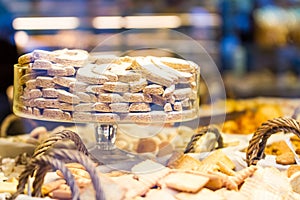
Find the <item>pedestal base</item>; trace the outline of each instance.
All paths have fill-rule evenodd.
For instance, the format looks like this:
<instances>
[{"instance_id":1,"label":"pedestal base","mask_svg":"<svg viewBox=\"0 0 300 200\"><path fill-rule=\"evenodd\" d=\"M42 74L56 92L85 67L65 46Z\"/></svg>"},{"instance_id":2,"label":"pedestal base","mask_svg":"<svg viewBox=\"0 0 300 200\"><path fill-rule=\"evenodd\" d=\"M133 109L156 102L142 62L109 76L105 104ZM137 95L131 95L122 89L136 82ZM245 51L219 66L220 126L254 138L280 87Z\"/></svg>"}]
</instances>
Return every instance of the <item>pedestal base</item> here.
<instances>
[{"instance_id":1,"label":"pedestal base","mask_svg":"<svg viewBox=\"0 0 300 200\"><path fill-rule=\"evenodd\" d=\"M138 163L143 161L146 159L141 156L133 154L130 153L119 149L114 145L116 139L117 129L117 125L113 124L96 124L95 126L96 142L95 146L90 149L89 150L89 151L93 158L94 159L101 164L106 165L118 170L125 170L127 171L131 169L131 167Z\"/></svg>"}]
</instances>

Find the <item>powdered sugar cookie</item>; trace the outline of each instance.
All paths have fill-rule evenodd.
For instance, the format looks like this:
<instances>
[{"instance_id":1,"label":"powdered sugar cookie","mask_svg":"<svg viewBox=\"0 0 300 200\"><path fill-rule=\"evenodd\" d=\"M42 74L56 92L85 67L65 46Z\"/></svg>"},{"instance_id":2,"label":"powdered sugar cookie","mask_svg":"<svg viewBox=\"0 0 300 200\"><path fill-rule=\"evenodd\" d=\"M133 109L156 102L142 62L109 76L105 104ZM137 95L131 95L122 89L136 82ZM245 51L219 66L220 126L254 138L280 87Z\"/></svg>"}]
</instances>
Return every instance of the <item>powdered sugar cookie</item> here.
<instances>
[{"instance_id":1,"label":"powdered sugar cookie","mask_svg":"<svg viewBox=\"0 0 300 200\"><path fill-rule=\"evenodd\" d=\"M105 82L103 85L103 89L107 91L119 93L124 93L129 91L129 84L121 82Z\"/></svg>"},{"instance_id":2,"label":"powdered sugar cookie","mask_svg":"<svg viewBox=\"0 0 300 200\"><path fill-rule=\"evenodd\" d=\"M111 112L111 109L107 103L97 102L93 104L92 109L93 111L104 112Z\"/></svg>"},{"instance_id":3,"label":"powdered sugar cookie","mask_svg":"<svg viewBox=\"0 0 300 200\"><path fill-rule=\"evenodd\" d=\"M54 77L53 78L53 82L58 85L65 87L69 87L71 83L76 82L76 78L72 77L60 77L56 76Z\"/></svg>"},{"instance_id":4,"label":"powdered sugar cookie","mask_svg":"<svg viewBox=\"0 0 300 200\"><path fill-rule=\"evenodd\" d=\"M87 51L78 49L64 49L55 51L54 52L56 55L53 60L53 62L61 64L65 66L83 67L87 62L89 57L89 55Z\"/></svg>"},{"instance_id":5,"label":"powdered sugar cookie","mask_svg":"<svg viewBox=\"0 0 300 200\"><path fill-rule=\"evenodd\" d=\"M38 87L45 88L53 88L55 85L54 81L53 83L53 78L51 77L42 76L38 76L37 78L36 76L36 83Z\"/></svg>"},{"instance_id":6,"label":"powdered sugar cookie","mask_svg":"<svg viewBox=\"0 0 300 200\"><path fill-rule=\"evenodd\" d=\"M147 103L131 103L129 107L129 112L147 112L151 111L150 105Z\"/></svg>"},{"instance_id":7,"label":"powdered sugar cookie","mask_svg":"<svg viewBox=\"0 0 300 200\"><path fill-rule=\"evenodd\" d=\"M93 72L92 73L92 69L96 66L94 65L90 64L86 66L78 69L76 76L77 80L83 82L91 84L102 84L110 80L106 77L107 76L97 74Z\"/></svg>"},{"instance_id":8,"label":"powdered sugar cookie","mask_svg":"<svg viewBox=\"0 0 300 200\"><path fill-rule=\"evenodd\" d=\"M80 102L80 98L77 96L71 93L64 90L58 90L58 100L62 102L73 104L78 104Z\"/></svg>"},{"instance_id":9,"label":"powdered sugar cookie","mask_svg":"<svg viewBox=\"0 0 300 200\"><path fill-rule=\"evenodd\" d=\"M43 70L47 70L51 68L52 67L52 63L50 61L46 60L41 60L37 59L39 60L35 60L33 63L31 68L34 69Z\"/></svg>"},{"instance_id":10,"label":"powdered sugar cookie","mask_svg":"<svg viewBox=\"0 0 300 200\"><path fill-rule=\"evenodd\" d=\"M162 86L160 85L154 84L153 84L146 86L143 90L143 92L146 94L156 95L160 95L164 93L164 90Z\"/></svg>"}]
</instances>

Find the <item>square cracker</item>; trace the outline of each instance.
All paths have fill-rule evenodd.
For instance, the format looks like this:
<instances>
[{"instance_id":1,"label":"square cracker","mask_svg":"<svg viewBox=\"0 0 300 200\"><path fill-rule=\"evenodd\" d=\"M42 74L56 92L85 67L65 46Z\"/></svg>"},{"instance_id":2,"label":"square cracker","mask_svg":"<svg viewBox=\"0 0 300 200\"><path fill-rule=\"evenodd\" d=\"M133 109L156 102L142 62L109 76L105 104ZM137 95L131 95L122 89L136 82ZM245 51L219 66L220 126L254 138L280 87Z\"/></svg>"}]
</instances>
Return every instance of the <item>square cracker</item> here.
<instances>
[{"instance_id":1,"label":"square cracker","mask_svg":"<svg viewBox=\"0 0 300 200\"><path fill-rule=\"evenodd\" d=\"M184 172L175 172L171 173L165 177L165 183L167 187L180 191L196 193L197 192L207 184L209 180L209 178L204 176L192 174Z\"/></svg>"}]
</instances>

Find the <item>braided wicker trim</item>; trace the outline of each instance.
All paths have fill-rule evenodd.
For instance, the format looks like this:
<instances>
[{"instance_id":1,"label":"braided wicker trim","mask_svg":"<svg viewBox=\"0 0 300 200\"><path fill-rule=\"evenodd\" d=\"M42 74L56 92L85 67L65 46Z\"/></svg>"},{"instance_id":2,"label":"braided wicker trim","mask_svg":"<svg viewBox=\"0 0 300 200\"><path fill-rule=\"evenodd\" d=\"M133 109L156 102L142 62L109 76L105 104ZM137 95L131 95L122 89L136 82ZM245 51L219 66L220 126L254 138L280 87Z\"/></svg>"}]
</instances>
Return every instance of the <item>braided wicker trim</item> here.
<instances>
[{"instance_id":1,"label":"braided wicker trim","mask_svg":"<svg viewBox=\"0 0 300 200\"><path fill-rule=\"evenodd\" d=\"M79 136L75 132L68 130L64 130L62 131L57 133L53 135L52 135L48 138L41 144L37 146L32 157L34 158L39 156L43 154L57 142L65 139L69 139L73 141L78 151L79 151L85 154L85 155L89 155L89 153L86 147Z\"/></svg>"},{"instance_id":2,"label":"braided wicker trim","mask_svg":"<svg viewBox=\"0 0 300 200\"><path fill-rule=\"evenodd\" d=\"M258 161L259 160L265 157L264 151L267 141L267 140L272 134L280 132L289 133L293 133L299 137L300 137L300 126L299 122L292 118L286 118L280 117L270 120L269 120L261 125L255 132L252 138L249 142L249 143L246 154L246 161L248 165L248 166L253 165L255 165Z\"/></svg>"},{"instance_id":3,"label":"braided wicker trim","mask_svg":"<svg viewBox=\"0 0 300 200\"><path fill-rule=\"evenodd\" d=\"M29 178L32 176L32 171L36 170L35 179L33 183L33 191L32 195L37 197L41 197L42 196L41 189L46 173L52 168L55 170L60 170L63 174L66 179L67 184L69 185L72 193L72 199L75 200L79 200L80 193L77 185L72 174L71 173L65 166L64 162L63 162L48 155L43 155L45 156L40 156L36 158L33 158L29 164L27 165L25 169L21 174L19 178L19 184L18 184L16 193L13 194L10 199L12 200L17 198L18 195L23 193Z\"/></svg>"},{"instance_id":4,"label":"braided wicker trim","mask_svg":"<svg viewBox=\"0 0 300 200\"><path fill-rule=\"evenodd\" d=\"M218 145L216 148L222 148L223 146L223 139L217 127L213 126L206 126L202 128L201 127L200 131L192 136L191 139L187 145L185 149L184 153L194 153L195 151L196 144L199 139L203 136L209 132L210 132L215 134L217 139Z\"/></svg>"},{"instance_id":5,"label":"braided wicker trim","mask_svg":"<svg viewBox=\"0 0 300 200\"><path fill-rule=\"evenodd\" d=\"M17 192L10 199L15 199L19 194L23 193L23 192L28 180L33 174L35 171L35 179L33 183L33 191L32 195L38 197L42 196L41 189L43 184L44 178L46 174L51 168L62 171L68 185L70 186L73 200L79 200L80 196L78 187L75 181L73 176L70 172L65 166L64 162L77 162L83 165L86 169L86 170L90 175L96 194L96 200L104 200L105 198L104 193L101 187L100 180L96 170L95 164L89 157L82 153L76 150L60 149L52 149L45 154L31 159L31 160L24 170L21 174L19 179L19 183L17 188Z\"/></svg>"}]
</instances>

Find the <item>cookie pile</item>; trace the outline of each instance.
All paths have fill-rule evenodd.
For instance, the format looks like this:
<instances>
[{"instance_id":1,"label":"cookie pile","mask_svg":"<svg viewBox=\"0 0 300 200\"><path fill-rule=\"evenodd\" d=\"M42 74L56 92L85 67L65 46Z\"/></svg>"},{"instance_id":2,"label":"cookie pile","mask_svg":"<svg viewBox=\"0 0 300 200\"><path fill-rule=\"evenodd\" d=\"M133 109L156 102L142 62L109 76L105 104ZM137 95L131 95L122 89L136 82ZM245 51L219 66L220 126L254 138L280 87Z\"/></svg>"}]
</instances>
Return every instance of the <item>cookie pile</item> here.
<instances>
[{"instance_id":1,"label":"cookie pile","mask_svg":"<svg viewBox=\"0 0 300 200\"><path fill-rule=\"evenodd\" d=\"M169 122L180 121L195 117L199 106L197 94L198 90L199 68L195 63L177 58L148 56L144 57L126 57L111 58L107 56L93 56L83 50L73 49L63 49L54 51L35 50L19 57L18 63L15 67L15 96L14 111L25 117L42 118L49 120L62 120L67 121L74 120L78 122L114 122L118 121L146 123L157 121Z\"/></svg>"},{"instance_id":2,"label":"cookie pile","mask_svg":"<svg viewBox=\"0 0 300 200\"><path fill-rule=\"evenodd\" d=\"M248 200L283 199L300 199L298 180L299 181L300 174L294 167L292 174L289 179L284 173L273 167L262 167L252 165L239 170L235 170L235 164L221 149L213 152L201 161L187 154L179 154L169 160L167 167L152 160L145 160L133 166L130 172L118 171L113 171L106 173L97 173L102 183L101 186L106 199L123 199L146 200L158 199L183 200L197 199ZM45 196L49 196L56 199L61 199L72 198L72 192L66 183L67 179L61 175L61 171L56 171L59 178L50 182L46 183L42 186L42 191ZM75 181L81 189L81 198L85 197L91 199L94 195L91 185L91 177L85 168L77 163L65 164L75 178ZM90 196L83 196L88 193Z\"/></svg>"}]
</instances>

